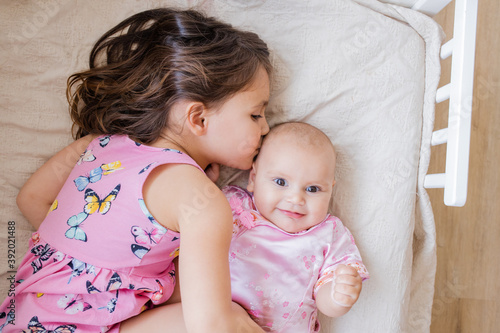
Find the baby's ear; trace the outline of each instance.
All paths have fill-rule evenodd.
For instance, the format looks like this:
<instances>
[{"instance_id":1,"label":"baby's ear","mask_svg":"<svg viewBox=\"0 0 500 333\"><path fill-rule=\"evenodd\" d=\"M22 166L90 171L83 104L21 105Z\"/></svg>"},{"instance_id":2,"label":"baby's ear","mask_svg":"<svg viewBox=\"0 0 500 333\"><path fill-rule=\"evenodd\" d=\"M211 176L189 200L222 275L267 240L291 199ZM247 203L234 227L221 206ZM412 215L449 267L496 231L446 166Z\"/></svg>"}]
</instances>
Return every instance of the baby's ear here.
<instances>
[{"instance_id":1,"label":"baby's ear","mask_svg":"<svg viewBox=\"0 0 500 333\"><path fill-rule=\"evenodd\" d=\"M250 192L254 192L255 182L256 173L255 168L255 163L253 163L250 172L248 181L247 190Z\"/></svg>"}]
</instances>

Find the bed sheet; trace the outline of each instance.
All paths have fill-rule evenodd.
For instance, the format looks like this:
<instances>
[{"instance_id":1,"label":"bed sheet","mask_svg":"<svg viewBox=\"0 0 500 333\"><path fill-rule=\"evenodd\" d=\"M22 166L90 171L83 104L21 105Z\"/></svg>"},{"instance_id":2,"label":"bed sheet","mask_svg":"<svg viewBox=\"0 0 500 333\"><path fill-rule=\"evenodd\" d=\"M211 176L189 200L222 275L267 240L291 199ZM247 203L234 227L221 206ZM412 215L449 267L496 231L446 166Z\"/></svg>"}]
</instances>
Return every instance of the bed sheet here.
<instances>
[{"instance_id":1,"label":"bed sheet","mask_svg":"<svg viewBox=\"0 0 500 333\"><path fill-rule=\"evenodd\" d=\"M435 270L435 240L433 214L422 182L429 162L435 91L439 80L439 52L442 36L439 26L426 16L405 8L372 0L342 0L284 1L245 0L97 1L55 0L43 2L25 0L0 2L0 129L2 175L0 179L0 298L4 298L9 290L9 277L24 256L32 229L17 209L15 202L17 192L30 175L52 155L71 141L70 124L65 96L66 78L74 72L86 68L90 49L99 36L122 19L142 10L162 6L195 7L238 26L258 32L272 50L272 60L276 69L268 112L270 124L293 120L309 122L327 133L338 150L338 160L332 212L341 218L354 235L372 278L364 283L360 300L348 314L339 319L321 318L324 332L425 332L429 330ZM221 183L244 183L245 173L224 168ZM15 260L7 257L15 235Z\"/></svg>"}]
</instances>

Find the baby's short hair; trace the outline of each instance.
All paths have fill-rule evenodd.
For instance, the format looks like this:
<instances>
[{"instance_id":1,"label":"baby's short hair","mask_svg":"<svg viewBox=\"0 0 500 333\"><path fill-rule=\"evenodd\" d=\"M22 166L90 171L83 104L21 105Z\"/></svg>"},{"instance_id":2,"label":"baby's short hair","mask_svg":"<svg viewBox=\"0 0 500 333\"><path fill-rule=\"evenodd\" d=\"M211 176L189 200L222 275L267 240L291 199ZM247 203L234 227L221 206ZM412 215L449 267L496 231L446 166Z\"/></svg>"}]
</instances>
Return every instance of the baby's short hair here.
<instances>
[{"instance_id":1,"label":"baby's short hair","mask_svg":"<svg viewBox=\"0 0 500 333\"><path fill-rule=\"evenodd\" d=\"M307 147L311 146L323 148L330 147L335 155L335 149L328 136L315 126L302 122L288 122L279 124L273 127L264 139L263 146L266 141L271 140L275 137L280 136L285 136L288 140L292 140L293 143L307 148Z\"/></svg>"}]
</instances>

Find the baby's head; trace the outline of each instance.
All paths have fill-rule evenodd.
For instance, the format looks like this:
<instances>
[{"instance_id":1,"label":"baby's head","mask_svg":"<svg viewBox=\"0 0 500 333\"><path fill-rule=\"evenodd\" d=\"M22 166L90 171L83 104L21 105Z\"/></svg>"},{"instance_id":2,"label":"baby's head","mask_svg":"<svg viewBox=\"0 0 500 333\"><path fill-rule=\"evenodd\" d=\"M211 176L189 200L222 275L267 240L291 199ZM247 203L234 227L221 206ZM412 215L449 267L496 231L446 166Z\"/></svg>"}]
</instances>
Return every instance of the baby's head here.
<instances>
[{"instance_id":1,"label":"baby's head","mask_svg":"<svg viewBox=\"0 0 500 333\"><path fill-rule=\"evenodd\" d=\"M294 233L305 230L323 221L326 217L335 180L334 176L335 162L335 150L329 138L322 132L313 126L303 123L284 123L273 128L265 138L260 151L250 173L247 189L254 194L255 205L261 214L271 222L287 232Z\"/></svg>"}]
</instances>

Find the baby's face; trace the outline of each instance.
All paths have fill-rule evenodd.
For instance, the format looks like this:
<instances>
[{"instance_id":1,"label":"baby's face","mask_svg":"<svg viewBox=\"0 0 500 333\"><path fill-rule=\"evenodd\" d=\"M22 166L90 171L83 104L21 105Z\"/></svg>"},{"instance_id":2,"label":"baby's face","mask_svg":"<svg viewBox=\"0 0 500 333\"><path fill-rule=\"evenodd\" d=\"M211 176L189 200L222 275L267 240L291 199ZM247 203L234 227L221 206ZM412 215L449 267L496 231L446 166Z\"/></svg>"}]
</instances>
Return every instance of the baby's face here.
<instances>
[{"instance_id":1,"label":"baby's face","mask_svg":"<svg viewBox=\"0 0 500 333\"><path fill-rule=\"evenodd\" d=\"M279 138L274 138L271 142L265 143L251 172L247 189L253 193L256 206L260 213L267 219L280 228L290 233L296 233L307 229L323 221L326 217L334 183L335 156L333 151L321 149L317 147L303 147Z\"/></svg>"}]
</instances>

